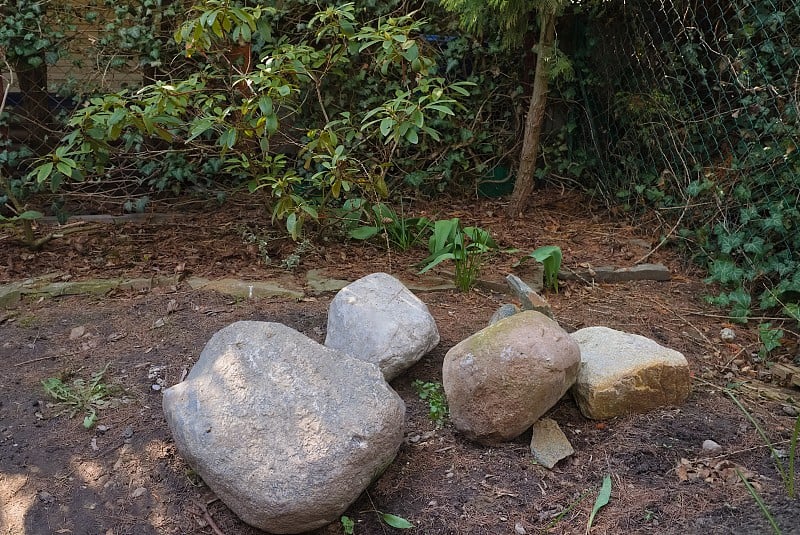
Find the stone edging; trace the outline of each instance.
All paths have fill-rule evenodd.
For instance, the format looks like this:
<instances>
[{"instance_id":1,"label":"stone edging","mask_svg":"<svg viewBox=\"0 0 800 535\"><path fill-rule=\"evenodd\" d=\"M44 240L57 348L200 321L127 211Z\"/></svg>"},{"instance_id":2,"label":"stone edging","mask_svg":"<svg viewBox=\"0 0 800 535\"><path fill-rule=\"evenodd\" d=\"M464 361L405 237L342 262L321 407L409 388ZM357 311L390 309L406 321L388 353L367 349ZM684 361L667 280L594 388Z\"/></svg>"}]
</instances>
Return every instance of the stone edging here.
<instances>
[{"instance_id":1,"label":"stone edging","mask_svg":"<svg viewBox=\"0 0 800 535\"><path fill-rule=\"evenodd\" d=\"M181 279L179 275L129 279L118 278L81 281L57 281L61 274L56 273L0 285L0 307L8 308L19 302L23 296L44 297L56 297L72 295L104 295L112 291L147 291L157 288L170 288L186 282L193 290L211 290L239 298L283 297L289 299L301 299L308 295L318 295L336 292L353 281L332 278L325 275L323 270L311 270L306 273L306 283L302 286L286 282L248 281L227 278L214 280L198 277ZM631 268L598 268L587 273L571 274L559 273L560 279L577 278L593 280L599 282L623 282L639 280L669 281L670 274L666 266L648 264ZM454 290L455 286L450 280L428 275L424 277L398 277L408 289L416 293ZM502 282L481 279L477 284L485 289L504 293L508 291L503 278ZM541 281L527 281L534 290L541 289Z\"/></svg>"}]
</instances>

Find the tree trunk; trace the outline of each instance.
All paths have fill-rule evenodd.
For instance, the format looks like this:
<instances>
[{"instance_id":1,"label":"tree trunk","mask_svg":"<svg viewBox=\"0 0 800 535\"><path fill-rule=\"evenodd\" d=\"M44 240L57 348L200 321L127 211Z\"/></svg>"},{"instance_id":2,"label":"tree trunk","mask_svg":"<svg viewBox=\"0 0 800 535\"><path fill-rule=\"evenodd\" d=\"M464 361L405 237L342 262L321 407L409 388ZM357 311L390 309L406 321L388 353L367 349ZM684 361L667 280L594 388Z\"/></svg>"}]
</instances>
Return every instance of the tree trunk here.
<instances>
[{"instance_id":1,"label":"tree trunk","mask_svg":"<svg viewBox=\"0 0 800 535\"><path fill-rule=\"evenodd\" d=\"M515 185L507 211L509 216L515 217L525 210L534 189L534 173L539 152L540 140L547 100L550 67L548 62L552 53L555 37L555 29L556 13L541 11L540 33L533 90L528 111L526 117L523 144Z\"/></svg>"}]
</instances>

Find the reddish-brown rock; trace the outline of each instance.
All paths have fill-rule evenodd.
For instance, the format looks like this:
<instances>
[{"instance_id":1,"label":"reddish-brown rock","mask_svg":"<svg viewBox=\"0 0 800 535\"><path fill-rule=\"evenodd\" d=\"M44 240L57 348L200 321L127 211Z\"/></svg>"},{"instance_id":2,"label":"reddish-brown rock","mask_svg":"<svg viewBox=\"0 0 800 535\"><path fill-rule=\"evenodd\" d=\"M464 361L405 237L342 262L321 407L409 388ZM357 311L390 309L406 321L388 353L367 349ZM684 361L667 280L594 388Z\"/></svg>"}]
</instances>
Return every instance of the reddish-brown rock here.
<instances>
[{"instance_id":1,"label":"reddish-brown rock","mask_svg":"<svg viewBox=\"0 0 800 535\"><path fill-rule=\"evenodd\" d=\"M524 432L562 397L575 381L580 363L580 352L577 344L555 321L538 312L523 311L491 325L459 343L448 351L443 364L443 384L449 405L451 418L456 428L468 438L486 444L490 444L511 440Z\"/></svg>"}]
</instances>

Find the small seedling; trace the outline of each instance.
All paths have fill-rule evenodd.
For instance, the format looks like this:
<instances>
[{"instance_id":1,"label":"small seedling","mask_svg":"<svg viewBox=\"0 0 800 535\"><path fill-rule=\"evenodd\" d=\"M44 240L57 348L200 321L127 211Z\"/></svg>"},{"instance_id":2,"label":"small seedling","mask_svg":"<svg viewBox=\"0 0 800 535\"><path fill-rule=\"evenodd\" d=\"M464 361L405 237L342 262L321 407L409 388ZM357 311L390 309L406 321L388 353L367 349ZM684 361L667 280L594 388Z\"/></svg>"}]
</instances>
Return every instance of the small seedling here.
<instances>
[{"instance_id":1,"label":"small seedling","mask_svg":"<svg viewBox=\"0 0 800 535\"><path fill-rule=\"evenodd\" d=\"M413 384L420 399L428 401L429 407L429 417L438 427L442 425L449 412L445 395L442 384L438 382L424 382L420 380L415 380Z\"/></svg>"},{"instance_id":2,"label":"small seedling","mask_svg":"<svg viewBox=\"0 0 800 535\"><path fill-rule=\"evenodd\" d=\"M771 323L761 323L758 327L759 338L762 346L759 352L759 357L762 359L766 359L773 351L781 346L781 341L784 335L784 330L777 328L773 328Z\"/></svg>"},{"instance_id":3,"label":"small seedling","mask_svg":"<svg viewBox=\"0 0 800 535\"><path fill-rule=\"evenodd\" d=\"M340 519L343 531L345 535L354 535L354 524L353 520L348 517L343 515Z\"/></svg>"},{"instance_id":4,"label":"small seedling","mask_svg":"<svg viewBox=\"0 0 800 535\"><path fill-rule=\"evenodd\" d=\"M562 261L562 250L557 246L550 245L540 247L521 259L520 261L514 264L514 268L530 257L543 264L544 272L544 287L550 289L557 293L558 291L558 275Z\"/></svg>"},{"instance_id":5,"label":"small seedling","mask_svg":"<svg viewBox=\"0 0 800 535\"><path fill-rule=\"evenodd\" d=\"M51 377L42 381L43 388L47 394L66 407L63 413L68 413L70 418L81 412L86 412L83 423L84 428L89 429L97 422L97 410L107 407L116 388L103 382L108 366L107 364L101 371L94 374L88 382L80 378L74 379L70 384L63 382L59 377Z\"/></svg>"}]
</instances>

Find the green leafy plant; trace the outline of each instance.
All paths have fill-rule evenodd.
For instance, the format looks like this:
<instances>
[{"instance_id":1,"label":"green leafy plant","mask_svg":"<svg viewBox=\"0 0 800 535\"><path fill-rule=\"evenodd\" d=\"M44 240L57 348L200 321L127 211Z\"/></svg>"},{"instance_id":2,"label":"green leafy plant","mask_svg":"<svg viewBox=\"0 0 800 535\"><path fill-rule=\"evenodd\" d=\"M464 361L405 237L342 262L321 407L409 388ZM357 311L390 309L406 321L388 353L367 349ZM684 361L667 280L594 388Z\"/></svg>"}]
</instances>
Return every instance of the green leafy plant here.
<instances>
[{"instance_id":1,"label":"green leafy plant","mask_svg":"<svg viewBox=\"0 0 800 535\"><path fill-rule=\"evenodd\" d=\"M346 535L354 535L354 527L355 525L353 521L350 517L344 515L340 517L340 522L342 526L343 533Z\"/></svg>"},{"instance_id":2,"label":"green leafy plant","mask_svg":"<svg viewBox=\"0 0 800 535\"><path fill-rule=\"evenodd\" d=\"M393 210L383 203L371 205L371 211L365 208L367 204L363 199L350 199L345 204L344 210L352 211L364 211L370 220L370 224L358 226L349 230L348 237L359 240L367 240L379 234L383 234L388 243L402 251L408 250L419 242L433 225L427 217L408 217L399 216ZM348 222L353 225L352 216Z\"/></svg>"},{"instance_id":3,"label":"green leafy plant","mask_svg":"<svg viewBox=\"0 0 800 535\"><path fill-rule=\"evenodd\" d=\"M458 100L471 97L472 82L450 81L434 74L433 50L421 36L423 23L410 15L379 18L376 26L357 22L355 4L347 3L315 11L304 5L297 23L282 26L275 22L291 14L299 2L281 3L280 7L242 7L227 0L210 0L194 7L173 36L193 62L169 79L158 79L141 89L91 97L68 121L67 132L59 145L26 175L27 182L59 192L65 182L79 183L104 178L115 169L135 167L160 189L179 189L198 174L192 170L221 174L266 198L274 221L283 221L291 238L300 239L305 223L329 221L325 211L350 197L387 198L389 190L387 179L399 156L413 147L442 142L441 132L462 110ZM159 160L174 159L178 165L142 164L156 153ZM246 44L246 50L233 49Z\"/></svg>"},{"instance_id":4,"label":"green leafy plant","mask_svg":"<svg viewBox=\"0 0 800 535\"><path fill-rule=\"evenodd\" d=\"M544 269L544 286L558 293L558 275L562 261L562 250L557 246L550 245L539 247L518 262L514 264L515 267L521 264L521 262L531 257L542 264Z\"/></svg>"},{"instance_id":5,"label":"green leafy plant","mask_svg":"<svg viewBox=\"0 0 800 535\"><path fill-rule=\"evenodd\" d=\"M761 343L761 347L759 350L759 357L763 359L767 358L773 351L781 346L781 341L784 335L784 330L777 328L773 328L771 323L768 322L759 324L758 329L759 339Z\"/></svg>"},{"instance_id":6,"label":"green leafy plant","mask_svg":"<svg viewBox=\"0 0 800 535\"><path fill-rule=\"evenodd\" d=\"M420 263L424 265L420 273L425 273L442 262L452 260L455 266L455 284L460 291L467 292L473 287L479 275L484 254L499 248L489 232L478 227L461 227L459 218L453 218L448 220L438 220L434 222L431 236L429 240L429 256Z\"/></svg>"},{"instance_id":7,"label":"green leafy plant","mask_svg":"<svg viewBox=\"0 0 800 535\"><path fill-rule=\"evenodd\" d=\"M70 383L65 383L61 378L51 377L41 382L46 393L60 403L66 405L64 412L71 418L80 412L86 412L83 422L84 428L89 429L96 423L98 410L108 407L111 402L111 398L118 389L111 385L104 383L104 377L108 369L108 364L102 370L92 375L88 381L81 378L76 378Z\"/></svg>"},{"instance_id":8,"label":"green leafy plant","mask_svg":"<svg viewBox=\"0 0 800 535\"><path fill-rule=\"evenodd\" d=\"M420 399L428 402L429 408L429 417L437 426L441 426L449 413L447 402L443 387L440 382L424 382L420 380L414 380L413 385Z\"/></svg>"}]
</instances>

